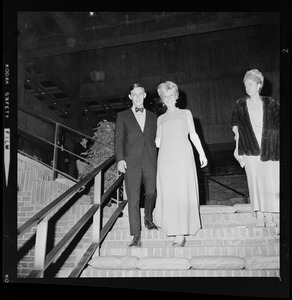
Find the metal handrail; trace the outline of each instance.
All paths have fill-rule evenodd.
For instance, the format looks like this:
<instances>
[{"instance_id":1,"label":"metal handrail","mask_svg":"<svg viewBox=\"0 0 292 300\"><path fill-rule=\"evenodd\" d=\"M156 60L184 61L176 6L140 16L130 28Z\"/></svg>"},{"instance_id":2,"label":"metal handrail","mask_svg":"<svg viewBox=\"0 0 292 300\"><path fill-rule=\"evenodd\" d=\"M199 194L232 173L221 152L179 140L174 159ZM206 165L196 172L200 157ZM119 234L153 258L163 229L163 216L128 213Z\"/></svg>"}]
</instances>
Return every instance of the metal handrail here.
<instances>
[{"instance_id":1,"label":"metal handrail","mask_svg":"<svg viewBox=\"0 0 292 300\"><path fill-rule=\"evenodd\" d=\"M77 182L77 179L66 173L57 169L58 173L66 178L67 178L73 181L73 182ZM18 149L17 152L33 160L35 160L35 158L23 151ZM53 167L52 166L45 163L43 161L37 160L38 163L52 170L53 170Z\"/></svg>"},{"instance_id":2,"label":"metal handrail","mask_svg":"<svg viewBox=\"0 0 292 300\"><path fill-rule=\"evenodd\" d=\"M40 211L30 219L18 228L17 233L18 235L22 234L28 230L33 226L38 223L45 217L54 209L58 207L59 205L64 204L73 196L84 186L92 179L102 170L113 164L114 160L115 160L114 156L112 156L98 167L95 169L90 173L73 186L67 190L61 195L58 197L52 202Z\"/></svg>"},{"instance_id":3,"label":"metal handrail","mask_svg":"<svg viewBox=\"0 0 292 300\"><path fill-rule=\"evenodd\" d=\"M70 275L70 277L75 277L79 276L90 258L101 243L117 219L127 203L125 191L124 192L124 200L120 201L120 188L123 183L124 177L122 173L109 188L103 193L102 181L101 179L102 173L110 168L115 162L114 154L100 165L93 170L78 182L37 213L26 222L19 227L17 231L18 236L22 235L35 225L37 226L36 230L34 268L27 277L42 277L47 267L51 265L53 261L71 242L74 238L88 222L93 217L93 230L92 243L86 256L83 256ZM82 192L92 179L94 179L94 203L89 209L48 254L46 254L46 247L48 231L48 222L49 214L58 207L67 203L77 194ZM19 134L26 133L49 144L54 145L54 162L53 167L46 165L56 171L57 148L62 149L57 143L57 139L59 131L59 125L80 135L87 137L86 135L50 119L36 114L20 107L19 109L47 122L55 124L55 141L52 143L40 137L31 134L19 128ZM112 194L117 191L118 200L118 206L114 213L104 226L100 228L101 209L111 198ZM77 157L79 156L65 149L63 149Z\"/></svg>"},{"instance_id":4,"label":"metal handrail","mask_svg":"<svg viewBox=\"0 0 292 300\"><path fill-rule=\"evenodd\" d=\"M56 121L38 114L25 108L20 105L19 104L18 109L19 110L43 121L54 125L55 127L55 133L54 142L51 142L39 136L36 137L41 140L43 142L53 146L54 148L53 161L52 159L53 165L53 179L55 179L56 178L58 169L57 168L58 148L69 153L75 157L86 161L89 162L89 160L78 155L73 152L58 145L58 138L60 127L72 132L73 133L79 136L82 136L95 142L94 138L87 135L83 133L73 129L61 123L57 122ZM30 134L21 128L19 126L18 128L18 132L20 133L25 132L26 134ZM112 150L113 150L113 148L103 144L102 142L99 143Z\"/></svg>"},{"instance_id":5,"label":"metal handrail","mask_svg":"<svg viewBox=\"0 0 292 300\"><path fill-rule=\"evenodd\" d=\"M79 277L82 272L93 255L98 248L99 246L106 236L110 229L113 225L123 210L128 201L123 199L111 217L107 222L103 228L101 229L99 242L94 242L89 246L87 250L78 263L74 268L69 275L70 279L71 278Z\"/></svg>"},{"instance_id":6,"label":"metal handrail","mask_svg":"<svg viewBox=\"0 0 292 300\"><path fill-rule=\"evenodd\" d=\"M30 229L33 225L37 225L37 238L42 235L44 236L41 245L38 251L36 246L35 257L35 266L28 276L29 278L41 277L46 269L53 261L75 237L87 223L92 218L100 218L100 210L111 199L111 195L122 185L124 178L123 174L120 175L105 193L98 195L101 190L101 172L111 166L115 162L114 155L89 174L65 192L35 215L18 229L18 235L21 235ZM64 204L69 201L72 197L74 195L85 187L94 177L95 179L95 184L98 184L98 189L95 188L94 203L90 208L59 242L47 255L45 254L48 217L49 213L60 205ZM127 200L122 200L112 216L99 232L99 228L94 228L94 231L98 230L98 232L93 232L93 236L97 236L97 240L93 238L93 241L89 248L92 251L87 251L73 270L70 275L70 277L78 277L85 267L88 261L92 256L94 252L100 245L103 240L127 203ZM43 263L36 264L36 262L42 261L41 256L44 256ZM97 176L99 176L99 180L96 181ZM99 209L99 215L97 213Z\"/></svg>"},{"instance_id":7,"label":"metal handrail","mask_svg":"<svg viewBox=\"0 0 292 300\"><path fill-rule=\"evenodd\" d=\"M78 135L81 135L87 138L92 140L93 138L83 133L73 129L61 123L57 122L56 121L38 114L25 108L20 105L17 106L18 110L22 111L28 114L44 121L55 125L56 124L60 125L67 130L72 132Z\"/></svg>"},{"instance_id":8,"label":"metal handrail","mask_svg":"<svg viewBox=\"0 0 292 300\"><path fill-rule=\"evenodd\" d=\"M89 139L93 141L94 141L94 138L90 136L78 131L71 128L61 123L57 122L56 121L38 114L23 107L19 105L18 108L19 110L24 112L32 116L42 120L49 123L60 126L65 129L74 133L80 136L80 135ZM113 149L113 148L107 145L105 145L102 143L100 143L107 147L111 149ZM54 144L52 143L41 138L42 140L51 144ZM65 151L69 152L74 155L77 156L77 155L71 152L64 149Z\"/></svg>"},{"instance_id":9,"label":"metal handrail","mask_svg":"<svg viewBox=\"0 0 292 300\"><path fill-rule=\"evenodd\" d=\"M84 160L88 162L90 162L89 160L76 154L73 152L63 147L58 145L58 144L53 143L45 139L38 136L37 138L43 142L44 142L57 148L63 151L67 152L72 155L80 159ZM23 135L25 133L27 135L32 136L36 136L24 130L19 127L17 128L18 134Z\"/></svg>"}]
</instances>

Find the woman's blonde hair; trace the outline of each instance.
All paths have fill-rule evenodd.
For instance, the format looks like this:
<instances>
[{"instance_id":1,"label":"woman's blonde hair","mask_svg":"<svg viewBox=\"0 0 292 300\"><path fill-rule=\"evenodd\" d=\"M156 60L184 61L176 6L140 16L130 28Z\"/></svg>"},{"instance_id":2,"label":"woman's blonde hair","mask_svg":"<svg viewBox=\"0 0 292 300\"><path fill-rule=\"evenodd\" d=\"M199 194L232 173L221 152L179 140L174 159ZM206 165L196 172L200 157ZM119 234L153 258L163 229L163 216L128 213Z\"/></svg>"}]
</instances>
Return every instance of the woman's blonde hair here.
<instances>
[{"instance_id":1,"label":"woman's blonde hair","mask_svg":"<svg viewBox=\"0 0 292 300\"><path fill-rule=\"evenodd\" d=\"M177 85L174 82L170 81L166 81L160 84L159 85L157 89L158 94L160 97L164 97L162 96L169 90L174 90L176 94L177 98L179 95L179 93Z\"/></svg>"}]
</instances>

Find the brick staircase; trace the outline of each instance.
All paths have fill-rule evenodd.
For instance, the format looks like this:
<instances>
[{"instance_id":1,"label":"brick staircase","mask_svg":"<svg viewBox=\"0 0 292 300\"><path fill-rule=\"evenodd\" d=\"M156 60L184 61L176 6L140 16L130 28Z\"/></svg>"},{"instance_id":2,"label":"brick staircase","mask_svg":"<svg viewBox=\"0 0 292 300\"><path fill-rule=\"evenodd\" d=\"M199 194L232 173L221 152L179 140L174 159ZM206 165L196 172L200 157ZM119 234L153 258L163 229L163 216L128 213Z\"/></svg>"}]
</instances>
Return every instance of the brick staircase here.
<instances>
[{"instance_id":1,"label":"brick staircase","mask_svg":"<svg viewBox=\"0 0 292 300\"><path fill-rule=\"evenodd\" d=\"M126 205L122 217L118 218L110 232L101 245L100 252L101 257L115 256L119 257L154 258L185 258L190 260L195 257L238 257L243 259L250 257L279 258L279 236L278 228L259 228L255 226L255 220L252 216L248 205L241 211L235 208L237 204L232 205L200 205L202 229L196 235L188 237L184 248L173 248L171 239L160 230L147 230L143 225L142 230L142 238L143 246L139 248L129 248L128 244L132 238L129 233L129 225ZM38 163L19 155L18 160L18 220L19 226L72 185L62 179L52 181L51 172ZM183 270L175 269L142 269L135 268L127 270L123 269L100 269L94 268L89 264L79 277L222 277L281 277L279 268L274 268L210 269L195 269L191 268ZM80 205L71 207L62 218L56 223L55 244L70 229L91 205L91 198L84 195ZM67 277L91 243L91 228L73 252L68 261L58 273L56 277ZM18 277L27 277L33 266L33 249L18 263ZM111 207L105 207L103 213L104 225L116 207L113 203ZM27 238L27 234L18 240L18 247L21 247ZM35 232L33 227L28 235L32 236ZM144 215L144 208L141 209L142 220ZM277 223L279 223L278 215L275 215ZM92 258L99 257L97 253Z\"/></svg>"},{"instance_id":2,"label":"brick staircase","mask_svg":"<svg viewBox=\"0 0 292 300\"><path fill-rule=\"evenodd\" d=\"M141 235L143 244L141 248L131 247L127 247L132 238L129 233L129 225L126 206L123 217L119 218L111 231L101 245L100 252L100 257L117 256L138 257L139 259L147 257L181 257L189 259L194 257L225 256L236 256L244 259L251 256L276 258L279 257L279 236L278 227L270 228L259 228L255 226L255 219L250 212L227 212L226 207L230 211L231 206L218 206L217 212L211 212L207 210L212 206L205 205L200 207L202 228L196 235L187 237L187 241L184 248L172 248L172 239L168 237L160 230L148 230L143 226ZM143 270L135 268L130 270L120 269L113 270L97 269L89 265L82 273L80 277L207 277L280 277L279 269L271 268L249 269L245 268L239 269L195 269L191 268L186 270L171 269L155 269ZM141 212L142 219L145 214L142 207ZM99 255L94 254L93 259ZM278 223L278 216L275 216Z\"/></svg>"}]
</instances>

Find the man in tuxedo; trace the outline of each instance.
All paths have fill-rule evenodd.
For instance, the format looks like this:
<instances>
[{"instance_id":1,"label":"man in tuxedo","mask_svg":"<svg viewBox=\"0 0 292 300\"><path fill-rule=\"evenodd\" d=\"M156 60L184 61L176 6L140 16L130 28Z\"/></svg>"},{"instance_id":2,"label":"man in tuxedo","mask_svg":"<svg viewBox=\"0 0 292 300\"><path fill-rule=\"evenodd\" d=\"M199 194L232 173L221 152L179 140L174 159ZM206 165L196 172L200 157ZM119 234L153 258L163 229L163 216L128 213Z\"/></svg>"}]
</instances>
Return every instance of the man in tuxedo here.
<instances>
[{"instance_id":1,"label":"man in tuxedo","mask_svg":"<svg viewBox=\"0 0 292 300\"><path fill-rule=\"evenodd\" d=\"M142 106L146 95L145 89L140 84L136 83L130 88L129 98L132 102L132 107L117 114L115 133L115 154L119 172L125 173L125 185L128 202L130 233L134 237L129 246L142 247L141 236L141 230L140 207L139 208L141 183L143 182L145 192L144 215L144 223L146 228L151 229L158 229L153 222L152 213L155 205L156 195L156 177L157 151L155 142L157 123L157 118L155 114Z\"/></svg>"}]
</instances>

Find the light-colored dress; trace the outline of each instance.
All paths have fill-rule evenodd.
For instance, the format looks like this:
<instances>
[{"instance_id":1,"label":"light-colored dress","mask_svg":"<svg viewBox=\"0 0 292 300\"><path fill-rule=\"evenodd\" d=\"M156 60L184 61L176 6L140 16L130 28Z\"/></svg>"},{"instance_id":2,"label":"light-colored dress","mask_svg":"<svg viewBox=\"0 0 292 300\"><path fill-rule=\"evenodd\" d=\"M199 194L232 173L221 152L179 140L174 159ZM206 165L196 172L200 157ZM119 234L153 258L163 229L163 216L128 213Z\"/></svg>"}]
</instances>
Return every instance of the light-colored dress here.
<instances>
[{"instance_id":1,"label":"light-colored dress","mask_svg":"<svg viewBox=\"0 0 292 300\"><path fill-rule=\"evenodd\" d=\"M157 169L157 198L154 213L154 220L155 224L162 228L163 232L167 235L186 235L190 234L195 235L201 227L199 212L199 198L197 173L193 150L188 134L195 132L194 123L190 111L176 108L172 112L168 111L157 119L157 136L160 140L160 146L158 154Z\"/></svg>"},{"instance_id":2,"label":"light-colored dress","mask_svg":"<svg viewBox=\"0 0 292 300\"><path fill-rule=\"evenodd\" d=\"M280 166L279 161L266 161L264 162L260 160L260 156L251 156L243 155L243 156L249 189L249 195L252 208L252 212L260 211L265 212L270 212L279 213L279 196L280 187L279 189ZM247 105L249 115L253 130L259 145L261 145L263 118L263 111L261 106L257 109L253 109L248 100Z\"/></svg>"}]
</instances>

